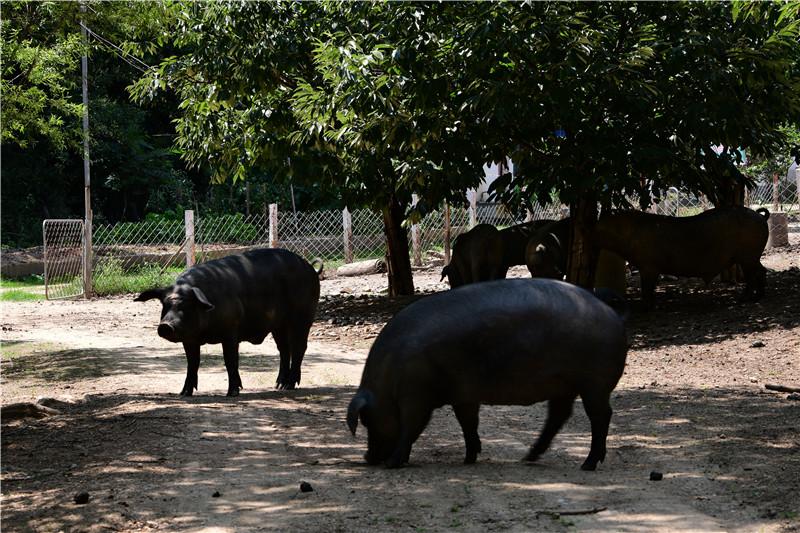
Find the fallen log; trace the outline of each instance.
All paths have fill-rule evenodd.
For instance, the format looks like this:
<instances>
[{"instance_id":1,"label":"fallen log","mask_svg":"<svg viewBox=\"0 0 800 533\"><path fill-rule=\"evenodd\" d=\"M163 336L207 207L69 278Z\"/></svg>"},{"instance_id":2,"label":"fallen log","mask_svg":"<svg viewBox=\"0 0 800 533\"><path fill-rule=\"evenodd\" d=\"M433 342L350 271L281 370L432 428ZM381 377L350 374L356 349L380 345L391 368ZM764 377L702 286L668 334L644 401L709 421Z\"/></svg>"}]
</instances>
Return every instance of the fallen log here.
<instances>
[{"instance_id":1,"label":"fallen log","mask_svg":"<svg viewBox=\"0 0 800 533\"><path fill-rule=\"evenodd\" d=\"M791 387L782 385L774 384L765 384L765 388L769 390L781 392L800 393L800 387Z\"/></svg>"},{"instance_id":2,"label":"fallen log","mask_svg":"<svg viewBox=\"0 0 800 533\"><path fill-rule=\"evenodd\" d=\"M379 259L372 259L369 260L346 264L339 267L336 272L338 276L357 276L381 273L386 271L386 265L384 261Z\"/></svg>"},{"instance_id":3,"label":"fallen log","mask_svg":"<svg viewBox=\"0 0 800 533\"><path fill-rule=\"evenodd\" d=\"M0 417L3 421L16 420L27 418L41 418L61 414L58 410L38 404L25 402L5 405L0 408Z\"/></svg>"}]
</instances>

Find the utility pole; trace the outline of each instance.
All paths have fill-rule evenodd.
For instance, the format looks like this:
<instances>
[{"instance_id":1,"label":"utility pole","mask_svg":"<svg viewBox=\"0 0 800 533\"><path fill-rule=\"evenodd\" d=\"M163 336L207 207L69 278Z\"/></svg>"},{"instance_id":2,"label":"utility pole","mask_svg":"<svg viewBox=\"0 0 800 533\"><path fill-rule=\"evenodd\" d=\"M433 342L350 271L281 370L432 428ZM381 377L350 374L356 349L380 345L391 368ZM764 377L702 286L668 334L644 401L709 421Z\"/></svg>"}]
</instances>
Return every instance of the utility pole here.
<instances>
[{"instance_id":1,"label":"utility pole","mask_svg":"<svg viewBox=\"0 0 800 533\"><path fill-rule=\"evenodd\" d=\"M83 128L84 146L83 154L84 162L84 203L85 207L83 260L84 272L84 298L89 299L92 295L92 217L90 187L89 133L88 100L88 67L87 48L88 44L86 28L84 22L83 15L86 11L86 4L82 2L80 8L82 14L80 23L81 27L82 41L84 49L81 61L82 71Z\"/></svg>"}]
</instances>

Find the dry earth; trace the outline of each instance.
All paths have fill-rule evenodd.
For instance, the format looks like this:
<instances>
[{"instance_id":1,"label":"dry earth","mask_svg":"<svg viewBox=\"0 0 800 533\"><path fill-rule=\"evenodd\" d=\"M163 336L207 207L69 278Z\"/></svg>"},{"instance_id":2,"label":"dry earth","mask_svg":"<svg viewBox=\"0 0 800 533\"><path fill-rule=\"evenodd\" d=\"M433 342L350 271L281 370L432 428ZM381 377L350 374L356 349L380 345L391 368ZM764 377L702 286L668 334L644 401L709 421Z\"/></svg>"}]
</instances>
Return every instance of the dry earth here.
<instances>
[{"instance_id":1,"label":"dry earth","mask_svg":"<svg viewBox=\"0 0 800 533\"><path fill-rule=\"evenodd\" d=\"M708 288L692 281L668 282L659 287L656 311L633 314L628 323L631 346L626 372L612 400L614 408L607 461L594 473L578 470L590 444L588 421L580 406L539 463L531 467L519 462L544 422L545 407L484 407L480 424L484 450L475 466L462 466L464 449L460 430L449 408L439 410L413 449L410 466L395 471L364 466L365 433L352 439L344 423L346 406L356 387L369 346L387 319L413 299L447 288L434 269L415 273L419 296L391 301L381 295L387 280L381 275L323 280L323 297L304 364L301 390L273 391L278 352L270 338L262 346L242 345L243 395L234 399L225 398L226 382L219 346L205 347L198 396L179 398L185 367L181 348L157 338L158 303L133 303L130 297L84 301L4 303L2 310L2 404L53 397L60 415L2 423L2 526L4 531L456 531L800 531L800 402L764 389L765 382L800 387L800 246L795 246L765 255L763 262L769 268L767 296L758 304L737 304L734 289L715 282ZM88 491L89 503L75 504L75 494ZM649 481L651 471L663 472L663 481ZM310 483L312 492L300 492L302 481Z\"/></svg>"}]
</instances>

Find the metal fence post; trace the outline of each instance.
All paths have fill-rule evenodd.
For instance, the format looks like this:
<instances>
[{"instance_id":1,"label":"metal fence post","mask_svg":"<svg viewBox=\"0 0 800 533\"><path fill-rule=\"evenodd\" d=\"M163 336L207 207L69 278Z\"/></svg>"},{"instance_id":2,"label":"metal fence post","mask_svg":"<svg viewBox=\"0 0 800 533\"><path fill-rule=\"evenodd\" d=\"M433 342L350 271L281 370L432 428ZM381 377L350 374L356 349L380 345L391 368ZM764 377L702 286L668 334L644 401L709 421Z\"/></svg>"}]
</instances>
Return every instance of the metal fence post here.
<instances>
[{"instance_id":1,"label":"metal fence post","mask_svg":"<svg viewBox=\"0 0 800 533\"><path fill-rule=\"evenodd\" d=\"M477 224L477 189L471 189L467 192L469 200L469 210L470 230Z\"/></svg>"},{"instance_id":2,"label":"metal fence post","mask_svg":"<svg viewBox=\"0 0 800 533\"><path fill-rule=\"evenodd\" d=\"M271 248L278 248L278 204L274 204L269 204L269 240Z\"/></svg>"},{"instance_id":3,"label":"metal fence post","mask_svg":"<svg viewBox=\"0 0 800 533\"><path fill-rule=\"evenodd\" d=\"M451 247L450 243L451 237L451 230L450 209L449 204L445 200L444 207L444 258L445 264L449 264L451 255Z\"/></svg>"},{"instance_id":4,"label":"metal fence post","mask_svg":"<svg viewBox=\"0 0 800 533\"><path fill-rule=\"evenodd\" d=\"M345 207L342 212L343 222L343 233L344 255L344 263L353 263L353 256L352 241L353 237L352 222L352 217L347 207Z\"/></svg>"},{"instance_id":5,"label":"metal fence post","mask_svg":"<svg viewBox=\"0 0 800 533\"><path fill-rule=\"evenodd\" d=\"M194 214L194 210L185 210L185 228L186 250L185 249L186 265L187 269L195 265L195 237Z\"/></svg>"}]
</instances>

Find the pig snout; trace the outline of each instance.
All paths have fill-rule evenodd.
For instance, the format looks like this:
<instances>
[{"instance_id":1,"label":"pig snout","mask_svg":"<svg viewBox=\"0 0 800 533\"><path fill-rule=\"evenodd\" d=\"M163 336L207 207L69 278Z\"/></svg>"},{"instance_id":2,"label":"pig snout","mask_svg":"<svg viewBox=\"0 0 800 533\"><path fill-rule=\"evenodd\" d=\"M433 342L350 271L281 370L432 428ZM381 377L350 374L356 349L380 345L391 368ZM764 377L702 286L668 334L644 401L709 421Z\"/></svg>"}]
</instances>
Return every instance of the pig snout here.
<instances>
[{"instance_id":1,"label":"pig snout","mask_svg":"<svg viewBox=\"0 0 800 533\"><path fill-rule=\"evenodd\" d=\"M157 332L159 336L165 339L173 342L177 340L177 335L175 327L171 324L166 322L161 322L158 327Z\"/></svg>"}]
</instances>

